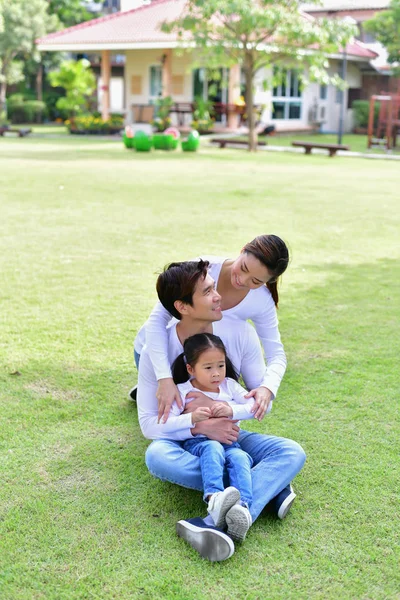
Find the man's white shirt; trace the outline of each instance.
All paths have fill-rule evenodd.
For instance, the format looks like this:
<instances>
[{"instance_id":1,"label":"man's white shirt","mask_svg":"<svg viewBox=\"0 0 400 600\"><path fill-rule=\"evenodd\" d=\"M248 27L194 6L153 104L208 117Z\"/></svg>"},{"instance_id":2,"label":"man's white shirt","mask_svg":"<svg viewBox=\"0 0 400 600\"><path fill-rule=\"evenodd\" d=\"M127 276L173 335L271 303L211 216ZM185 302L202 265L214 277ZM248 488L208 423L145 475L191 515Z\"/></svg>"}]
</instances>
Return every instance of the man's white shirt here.
<instances>
[{"instance_id":1,"label":"man's white shirt","mask_svg":"<svg viewBox=\"0 0 400 600\"><path fill-rule=\"evenodd\" d=\"M140 356L137 399L139 423L144 436L149 439L163 439L184 440L193 437L191 430L193 426L191 420L191 414L170 415L166 424L158 423L158 404L156 396L158 382L146 345ZM260 343L256 332L252 326L245 322L235 319L224 318L212 324L212 332L221 338L225 346L227 353L237 373L242 375L246 387L250 390L265 384L266 370ZM168 329L168 354L170 365L184 351L176 331L177 323L173 323Z\"/></svg>"}]
</instances>

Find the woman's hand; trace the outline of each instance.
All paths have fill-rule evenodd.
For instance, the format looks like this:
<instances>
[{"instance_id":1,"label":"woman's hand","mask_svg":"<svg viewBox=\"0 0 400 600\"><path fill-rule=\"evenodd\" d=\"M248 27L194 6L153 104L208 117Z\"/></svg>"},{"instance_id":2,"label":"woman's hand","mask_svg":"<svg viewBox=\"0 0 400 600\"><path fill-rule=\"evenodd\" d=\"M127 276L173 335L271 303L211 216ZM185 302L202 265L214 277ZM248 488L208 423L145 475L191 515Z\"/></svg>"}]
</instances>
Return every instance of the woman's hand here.
<instances>
[{"instance_id":1,"label":"woman's hand","mask_svg":"<svg viewBox=\"0 0 400 600\"><path fill-rule=\"evenodd\" d=\"M272 393L267 387L262 386L248 392L245 398L249 398L254 397L254 405L251 412L255 413L254 418L260 421L263 419L270 403L273 397Z\"/></svg>"},{"instance_id":2,"label":"woman's hand","mask_svg":"<svg viewBox=\"0 0 400 600\"><path fill-rule=\"evenodd\" d=\"M197 407L192 413L192 424L198 423L202 421L204 421L212 417L210 408L206 407Z\"/></svg>"},{"instance_id":3,"label":"woman's hand","mask_svg":"<svg viewBox=\"0 0 400 600\"><path fill-rule=\"evenodd\" d=\"M159 379L156 395L158 402L158 423L166 423L173 403L175 400L180 410L184 407L178 390L172 378Z\"/></svg>"},{"instance_id":4,"label":"woman's hand","mask_svg":"<svg viewBox=\"0 0 400 600\"><path fill-rule=\"evenodd\" d=\"M231 417L233 416L233 412L232 408L228 403L224 402L216 402L214 401L211 409L212 417L216 418L223 417Z\"/></svg>"}]
</instances>

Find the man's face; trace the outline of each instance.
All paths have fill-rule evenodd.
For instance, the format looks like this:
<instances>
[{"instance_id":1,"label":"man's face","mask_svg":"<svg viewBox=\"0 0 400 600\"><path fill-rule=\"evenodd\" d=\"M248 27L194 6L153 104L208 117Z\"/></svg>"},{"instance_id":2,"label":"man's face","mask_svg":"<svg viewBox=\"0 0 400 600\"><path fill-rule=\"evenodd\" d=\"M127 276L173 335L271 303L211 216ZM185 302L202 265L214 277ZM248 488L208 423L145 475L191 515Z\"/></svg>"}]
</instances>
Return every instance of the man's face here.
<instances>
[{"instance_id":1,"label":"man's face","mask_svg":"<svg viewBox=\"0 0 400 600\"><path fill-rule=\"evenodd\" d=\"M193 319L210 322L218 321L222 319L221 302L221 297L215 289L215 283L212 277L208 273L205 278L198 281L192 298L193 306L185 305L187 315Z\"/></svg>"}]
</instances>

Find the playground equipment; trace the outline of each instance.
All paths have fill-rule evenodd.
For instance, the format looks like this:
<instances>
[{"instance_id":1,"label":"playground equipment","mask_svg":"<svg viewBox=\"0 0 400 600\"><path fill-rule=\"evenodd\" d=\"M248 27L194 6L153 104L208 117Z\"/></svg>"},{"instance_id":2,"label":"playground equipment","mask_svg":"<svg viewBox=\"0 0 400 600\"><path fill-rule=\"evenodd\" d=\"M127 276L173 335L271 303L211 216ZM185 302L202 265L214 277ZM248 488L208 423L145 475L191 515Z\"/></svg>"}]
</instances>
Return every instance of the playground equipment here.
<instances>
[{"instance_id":1,"label":"playground equipment","mask_svg":"<svg viewBox=\"0 0 400 600\"><path fill-rule=\"evenodd\" d=\"M368 130L368 148L376 146L389 150L396 147L397 139L397 135L400 130L400 81L398 80L392 87L393 91L389 92L383 92L379 95L373 95L370 99ZM377 123L375 121L375 103L379 101L379 109Z\"/></svg>"}]
</instances>

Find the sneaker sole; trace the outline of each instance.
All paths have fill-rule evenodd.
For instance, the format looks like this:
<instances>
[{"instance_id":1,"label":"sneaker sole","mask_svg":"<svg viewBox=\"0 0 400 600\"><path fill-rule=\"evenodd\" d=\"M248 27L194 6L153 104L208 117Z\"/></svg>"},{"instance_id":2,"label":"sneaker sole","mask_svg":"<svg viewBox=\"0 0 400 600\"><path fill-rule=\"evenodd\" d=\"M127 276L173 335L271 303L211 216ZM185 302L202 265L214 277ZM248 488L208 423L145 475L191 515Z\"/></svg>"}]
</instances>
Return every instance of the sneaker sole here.
<instances>
[{"instance_id":1,"label":"sneaker sole","mask_svg":"<svg viewBox=\"0 0 400 600\"><path fill-rule=\"evenodd\" d=\"M183 539L204 558L214 562L221 562L231 557L234 552L234 545L231 539L224 533L213 529L201 528L185 521L179 521L176 525L176 534Z\"/></svg>"},{"instance_id":2,"label":"sneaker sole","mask_svg":"<svg viewBox=\"0 0 400 600\"><path fill-rule=\"evenodd\" d=\"M239 542L243 542L249 529L251 525L251 522L249 522L249 518L245 513L241 511L239 506L233 506L226 516L226 522L228 527L227 534L235 541Z\"/></svg>"},{"instance_id":3,"label":"sneaker sole","mask_svg":"<svg viewBox=\"0 0 400 600\"><path fill-rule=\"evenodd\" d=\"M286 517L289 512L296 497L296 494L292 491L286 498L282 503L279 509L277 514L278 518L282 520Z\"/></svg>"},{"instance_id":4,"label":"sneaker sole","mask_svg":"<svg viewBox=\"0 0 400 600\"><path fill-rule=\"evenodd\" d=\"M137 385L135 385L129 392L128 397L130 401L136 402L137 394Z\"/></svg>"},{"instance_id":5,"label":"sneaker sole","mask_svg":"<svg viewBox=\"0 0 400 600\"><path fill-rule=\"evenodd\" d=\"M219 518L215 524L216 527L221 528L225 528L226 519L226 515L231 508L240 500L240 492L236 488L232 487L227 487L224 492L226 495L222 504L219 515Z\"/></svg>"}]
</instances>

